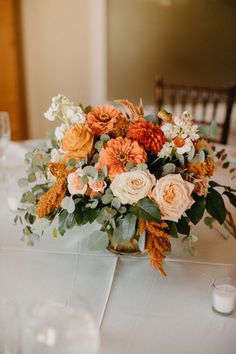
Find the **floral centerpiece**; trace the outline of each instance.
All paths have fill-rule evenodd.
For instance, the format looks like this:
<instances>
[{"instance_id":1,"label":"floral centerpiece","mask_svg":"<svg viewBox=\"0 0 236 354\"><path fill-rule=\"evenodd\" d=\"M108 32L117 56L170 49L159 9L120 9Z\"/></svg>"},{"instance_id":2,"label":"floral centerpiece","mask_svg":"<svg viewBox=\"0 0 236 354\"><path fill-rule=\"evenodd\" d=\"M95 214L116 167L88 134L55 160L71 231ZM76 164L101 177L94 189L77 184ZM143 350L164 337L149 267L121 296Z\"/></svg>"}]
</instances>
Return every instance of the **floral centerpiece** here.
<instances>
[{"instance_id":1,"label":"floral centerpiece","mask_svg":"<svg viewBox=\"0 0 236 354\"><path fill-rule=\"evenodd\" d=\"M106 249L119 253L137 254L146 250L150 257L152 266L157 267L161 273L165 274L162 263L166 253L171 251L170 239L180 234L185 235L184 240L189 242L189 251L194 237L191 233L190 223L195 225L201 220L206 209L210 215L205 220L211 226L214 218L221 224L228 221L228 225L235 227L228 218L233 217L226 209L222 194L215 189L221 187L231 203L236 206L234 190L226 186L221 186L210 180L214 173L215 153L206 140L200 138L198 128L189 113L185 112L180 116L173 116L164 110L159 113L160 125L144 116L142 105L136 106L127 100L116 101L116 105L108 105L93 107L76 106L65 96L59 95L52 98L52 103L45 116L49 121L62 121L50 134L50 143L42 144L33 151L26 154L25 160L28 165L27 178L19 179L19 185L25 188L22 198L24 205L24 218L19 214L15 219L25 224L23 230L24 238L30 245L44 233L42 232L57 220L57 225L52 228L53 236L64 235L67 229L96 221L102 227L89 236L89 245L92 250Z\"/></svg>"}]
</instances>

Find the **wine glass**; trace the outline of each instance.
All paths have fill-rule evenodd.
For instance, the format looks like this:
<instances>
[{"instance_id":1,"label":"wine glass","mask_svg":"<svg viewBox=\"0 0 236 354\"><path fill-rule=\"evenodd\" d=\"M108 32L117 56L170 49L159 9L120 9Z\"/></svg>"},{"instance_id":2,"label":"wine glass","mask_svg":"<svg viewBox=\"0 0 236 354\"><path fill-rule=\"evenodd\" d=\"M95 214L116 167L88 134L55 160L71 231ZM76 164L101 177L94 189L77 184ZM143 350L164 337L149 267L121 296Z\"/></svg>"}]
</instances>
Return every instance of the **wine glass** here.
<instances>
[{"instance_id":1,"label":"wine glass","mask_svg":"<svg viewBox=\"0 0 236 354\"><path fill-rule=\"evenodd\" d=\"M6 112L0 112L0 182L4 182L6 179L6 169L5 165L6 155L6 149L8 144L10 140L11 132L9 116L10 115Z\"/></svg>"}]
</instances>

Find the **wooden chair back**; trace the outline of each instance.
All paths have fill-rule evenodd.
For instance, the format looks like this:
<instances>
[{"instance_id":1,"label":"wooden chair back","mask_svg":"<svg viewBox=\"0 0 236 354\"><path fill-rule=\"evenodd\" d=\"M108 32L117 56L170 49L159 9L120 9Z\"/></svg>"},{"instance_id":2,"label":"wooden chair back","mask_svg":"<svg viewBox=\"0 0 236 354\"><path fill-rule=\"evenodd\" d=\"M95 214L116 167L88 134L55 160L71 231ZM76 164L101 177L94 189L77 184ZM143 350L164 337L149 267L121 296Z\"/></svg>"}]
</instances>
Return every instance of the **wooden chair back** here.
<instances>
[{"instance_id":1,"label":"wooden chair back","mask_svg":"<svg viewBox=\"0 0 236 354\"><path fill-rule=\"evenodd\" d=\"M166 110L169 106L172 113L177 114L176 109L177 107L179 111L178 113L188 110L193 116L197 124L208 126L214 121L216 122L218 134L216 138L211 140L223 144L227 144L230 127L231 116L236 92L236 85L231 85L227 87L212 87L192 85L177 84L165 82L162 77L156 77L155 82L155 105L157 113L163 108Z\"/></svg>"}]
</instances>

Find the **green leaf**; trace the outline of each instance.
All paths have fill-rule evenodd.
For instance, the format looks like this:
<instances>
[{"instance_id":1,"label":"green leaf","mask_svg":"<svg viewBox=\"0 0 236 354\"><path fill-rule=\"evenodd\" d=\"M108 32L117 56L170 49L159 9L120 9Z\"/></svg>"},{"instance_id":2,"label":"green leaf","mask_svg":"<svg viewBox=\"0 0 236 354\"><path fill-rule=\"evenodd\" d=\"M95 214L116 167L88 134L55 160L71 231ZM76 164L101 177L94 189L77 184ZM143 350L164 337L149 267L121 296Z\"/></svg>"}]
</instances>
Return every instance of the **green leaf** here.
<instances>
[{"instance_id":1,"label":"green leaf","mask_svg":"<svg viewBox=\"0 0 236 354\"><path fill-rule=\"evenodd\" d=\"M112 200L112 206L116 209L118 210L121 206L120 200L116 197L115 196Z\"/></svg>"},{"instance_id":2,"label":"green leaf","mask_svg":"<svg viewBox=\"0 0 236 354\"><path fill-rule=\"evenodd\" d=\"M164 165L163 168L163 174L161 175L165 176L165 175L174 173L176 169L176 165L173 163L168 163Z\"/></svg>"},{"instance_id":3,"label":"green leaf","mask_svg":"<svg viewBox=\"0 0 236 354\"><path fill-rule=\"evenodd\" d=\"M202 196L197 198L196 202L192 205L190 209L186 210L186 213L192 223L195 225L201 220L205 211L206 205L206 200L204 196Z\"/></svg>"},{"instance_id":4,"label":"green leaf","mask_svg":"<svg viewBox=\"0 0 236 354\"><path fill-rule=\"evenodd\" d=\"M99 141L96 142L94 146L97 151L100 152L100 151L103 147L103 142L99 140Z\"/></svg>"},{"instance_id":5,"label":"green leaf","mask_svg":"<svg viewBox=\"0 0 236 354\"><path fill-rule=\"evenodd\" d=\"M52 231L52 234L54 238L57 238L57 229L55 226Z\"/></svg>"},{"instance_id":6,"label":"green leaf","mask_svg":"<svg viewBox=\"0 0 236 354\"><path fill-rule=\"evenodd\" d=\"M223 194L227 196L231 204L236 208L236 195L230 192L225 191Z\"/></svg>"},{"instance_id":7,"label":"green leaf","mask_svg":"<svg viewBox=\"0 0 236 354\"><path fill-rule=\"evenodd\" d=\"M169 227L169 231L172 236L172 237L177 238L178 238L178 232L176 223L172 221L167 221Z\"/></svg>"},{"instance_id":8,"label":"green leaf","mask_svg":"<svg viewBox=\"0 0 236 354\"><path fill-rule=\"evenodd\" d=\"M61 203L61 207L66 210L67 210L67 212L71 214L72 213L75 211L75 204L72 198L73 197L69 197L68 196L64 197L64 198Z\"/></svg>"},{"instance_id":9,"label":"green leaf","mask_svg":"<svg viewBox=\"0 0 236 354\"><path fill-rule=\"evenodd\" d=\"M217 124L215 120L213 120L210 126L209 133L210 137L212 138L216 137L217 133Z\"/></svg>"},{"instance_id":10,"label":"green leaf","mask_svg":"<svg viewBox=\"0 0 236 354\"><path fill-rule=\"evenodd\" d=\"M36 181L36 177L35 172L34 174L33 172L29 174L28 178L28 182L32 183Z\"/></svg>"},{"instance_id":11,"label":"green leaf","mask_svg":"<svg viewBox=\"0 0 236 354\"><path fill-rule=\"evenodd\" d=\"M156 204L154 202L147 198L144 198L140 200L139 201L136 205L137 206L131 206L131 212L135 215L140 219L143 219L148 221L159 222L161 221L161 214L160 210Z\"/></svg>"},{"instance_id":12,"label":"green leaf","mask_svg":"<svg viewBox=\"0 0 236 354\"><path fill-rule=\"evenodd\" d=\"M43 231L49 227L50 223L50 221L48 219L44 218L39 218L41 219L37 219L34 224L33 224L31 228L33 233L39 234L43 232Z\"/></svg>"},{"instance_id":13,"label":"green leaf","mask_svg":"<svg viewBox=\"0 0 236 354\"><path fill-rule=\"evenodd\" d=\"M221 194L212 188L210 188L206 200L206 206L207 212L217 220L222 225L226 217L226 210L223 198L222 198Z\"/></svg>"},{"instance_id":14,"label":"green leaf","mask_svg":"<svg viewBox=\"0 0 236 354\"><path fill-rule=\"evenodd\" d=\"M118 243L128 242L134 235L135 234L137 217L136 216L129 213L123 219L119 220L118 225L115 230L113 234L114 240Z\"/></svg>"},{"instance_id":15,"label":"green leaf","mask_svg":"<svg viewBox=\"0 0 236 354\"><path fill-rule=\"evenodd\" d=\"M177 226L178 233L186 235L189 235L190 231L190 226L188 222L188 218L183 216L179 220L176 226Z\"/></svg>"},{"instance_id":16,"label":"green leaf","mask_svg":"<svg viewBox=\"0 0 236 354\"><path fill-rule=\"evenodd\" d=\"M133 163L129 162L127 163L126 164L125 169L127 172L133 169L135 165Z\"/></svg>"},{"instance_id":17,"label":"green leaf","mask_svg":"<svg viewBox=\"0 0 236 354\"><path fill-rule=\"evenodd\" d=\"M90 233L88 244L89 249L93 251L105 250L107 248L109 241L109 239L107 233L102 231L94 231L91 235Z\"/></svg>"},{"instance_id":18,"label":"green leaf","mask_svg":"<svg viewBox=\"0 0 236 354\"><path fill-rule=\"evenodd\" d=\"M107 204L111 203L111 202L113 199L113 195L111 194L106 194L104 195L103 195L101 199L102 203L106 205Z\"/></svg>"},{"instance_id":19,"label":"green leaf","mask_svg":"<svg viewBox=\"0 0 236 354\"><path fill-rule=\"evenodd\" d=\"M213 228L213 223L215 220L215 218L207 216L208 217L205 217L204 221L207 226L211 229Z\"/></svg>"},{"instance_id":20,"label":"green leaf","mask_svg":"<svg viewBox=\"0 0 236 354\"><path fill-rule=\"evenodd\" d=\"M84 171L85 175L93 178L96 176L97 172L96 168L92 166L87 166L83 168L83 173Z\"/></svg>"},{"instance_id":21,"label":"green leaf","mask_svg":"<svg viewBox=\"0 0 236 354\"><path fill-rule=\"evenodd\" d=\"M223 163L222 168L226 168L225 169L229 167L230 163L231 162L227 161Z\"/></svg>"},{"instance_id":22,"label":"green leaf","mask_svg":"<svg viewBox=\"0 0 236 354\"><path fill-rule=\"evenodd\" d=\"M68 215L68 212L66 210L62 210L64 211L60 213L59 216L59 223L58 230L61 236L63 236L65 233L65 222Z\"/></svg>"},{"instance_id":23,"label":"green leaf","mask_svg":"<svg viewBox=\"0 0 236 354\"><path fill-rule=\"evenodd\" d=\"M18 180L18 183L19 187L26 187L28 184L28 180L26 178L22 178Z\"/></svg>"},{"instance_id":24,"label":"green leaf","mask_svg":"<svg viewBox=\"0 0 236 354\"><path fill-rule=\"evenodd\" d=\"M106 142L110 140L110 136L106 134L102 134L100 138L100 139L102 142Z\"/></svg>"},{"instance_id":25,"label":"green leaf","mask_svg":"<svg viewBox=\"0 0 236 354\"><path fill-rule=\"evenodd\" d=\"M139 246L139 250L142 252L144 252L145 248L146 237L146 233L145 230L139 238L138 244Z\"/></svg>"}]
</instances>

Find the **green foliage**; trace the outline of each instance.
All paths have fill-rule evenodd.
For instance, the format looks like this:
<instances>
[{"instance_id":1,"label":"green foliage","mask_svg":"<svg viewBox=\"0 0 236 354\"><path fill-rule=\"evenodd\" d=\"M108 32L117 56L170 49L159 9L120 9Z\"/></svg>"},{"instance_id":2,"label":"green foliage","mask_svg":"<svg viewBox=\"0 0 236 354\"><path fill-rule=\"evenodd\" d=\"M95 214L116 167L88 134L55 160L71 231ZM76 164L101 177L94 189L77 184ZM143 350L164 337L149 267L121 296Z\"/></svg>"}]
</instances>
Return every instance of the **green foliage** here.
<instances>
[{"instance_id":1,"label":"green foliage","mask_svg":"<svg viewBox=\"0 0 236 354\"><path fill-rule=\"evenodd\" d=\"M221 194L214 189L212 188L210 188L206 200L206 209L208 213L212 216L221 224L223 224L225 220L226 216L226 210L223 198L222 198Z\"/></svg>"},{"instance_id":2,"label":"green foliage","mask_svg":"<svg viewBox=\"0 0 236 354\"><path fill-rule=\"evenodd\" d=\"M128 213L126 216L118 221L118 224L116 228L113 233L113 238L116 243L125 243L129 241L134 235L135 234L137 217L136 216L131 214L132 213Z\"/></svg>"},{"instance_id":3,"label":"green foliage","mask_svg":"<svg viewBox=\"0 0 236 354\"><path fill-rule=\"evenodd\" d=\"M177 224L176 225L178 233L186 235L189 235L190 231L189 219L187 217L183 216L182 215L181 219L179 219Z\"/></svg>"},{"instance_id":4,"label":"green foliage","mask_svg":"<svg viewBox=\"0 0 236 354\"><path fill-rule=\"evenodd\" d=\"M68 196L64 197L64 198L61 203L61 207L66 210L67 210L68 213L71 214L75 211L75 204L73 200L72 196Z\"/></svg>"},{"instance_id":5,"label":"green foliage","mask_svg":"<svg viewBox=\"0 0 236 354\"><path fill-rule=\"evenodd\" d=\"M169 227L168 226L168 231L171 235L172 237L177 238L178 238L178 232L176 223L172 221L167 221L167 223Z\"/></svg>"},{"instance_id":6,"label":"green foliage","mask_svg":"<svg viewBox=\"0 0 236 354\"><path fill-rule=\"evenodd\" d=\"M236 195L230 192L226 191L225 190L223 194L227 196L231 204L236 208Z\"/></svg>"},{"instance_id":7,"label":"green foliage","mask_svg":"<svg viewBox=\"0 0 236 354\"><path fill-rule=\"evenodd\" d=\"M149 221L158 222L162 221L161 220L161 214L160 210L156 204L154 202L147 198L144 198L140 200L139 199L138 203L130 208L131 212L139 218L142 219Z\"/></svg>"},{"instance_id":8,"label":"green foliage","mask_svg":"<svg viewBox=\"0 0 236 354\"><path fill-rule=\"evenodd\" d=\"M201 220L205 211L206 205L206 200L204 196L195 196L195 202L191 207L190 209L186 210L186 213L191 222L195 225Z\"/></svg>"}]
</instances>

